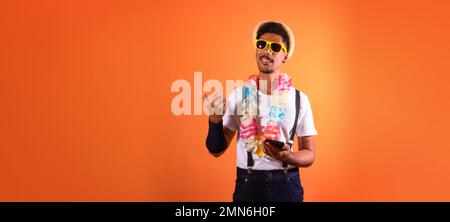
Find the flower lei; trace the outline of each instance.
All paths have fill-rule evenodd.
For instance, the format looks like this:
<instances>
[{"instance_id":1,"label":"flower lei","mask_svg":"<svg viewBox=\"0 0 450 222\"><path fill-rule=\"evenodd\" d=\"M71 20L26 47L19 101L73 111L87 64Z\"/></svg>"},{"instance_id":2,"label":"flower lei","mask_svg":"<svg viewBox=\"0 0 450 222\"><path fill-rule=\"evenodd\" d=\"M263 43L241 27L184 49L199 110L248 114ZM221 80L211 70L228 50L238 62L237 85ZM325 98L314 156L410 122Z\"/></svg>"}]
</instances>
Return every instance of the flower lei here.
<instances>
[{"instance_id":1,"label":"flower lei","mask_svg":"<svg viewBox=\"0 0 450 222\"><path fill-rule=\"evenodd\" d=\"M252 152L256 151L257 156L261 158L264 154L262 150L262 143L266 138L269 139L278 140L279 135L285 114L286 110L286 103L289 89L291 86L291 78L286 74L280 74L278 78L274 81L275 88L272 92L272 100L268 120L261 124L263 135L258 136L257 121L256 121L258 110L258 98L259 78L255 75L250 76L248 80L243 87L244 100L243 103L243 115L240 119L240 137L243 141L248 152Z\"/></svg>"}]
</instances>

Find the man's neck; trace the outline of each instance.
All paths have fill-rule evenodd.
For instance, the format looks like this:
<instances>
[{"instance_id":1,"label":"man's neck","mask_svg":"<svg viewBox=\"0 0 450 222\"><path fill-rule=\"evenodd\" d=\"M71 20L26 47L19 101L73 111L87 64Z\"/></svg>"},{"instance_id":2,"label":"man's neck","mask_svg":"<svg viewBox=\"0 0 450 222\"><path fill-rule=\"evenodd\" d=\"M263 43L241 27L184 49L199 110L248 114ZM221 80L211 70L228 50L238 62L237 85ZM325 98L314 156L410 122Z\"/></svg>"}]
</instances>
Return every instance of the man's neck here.
<instances>
[{"instance_id":1,"label":"man's neck","mask_svg":"<svg viewBox=\"0 0 450 222\"><path fill-rule=\"evenodd\" d=\"M266 85L261 82L259 83L261 84L259 88L261 92L265 93L263 94L271 95L272 88L271 86L272 82L278 78L279 74L278 70L277 72L267 73L259 73L259 80L265 80Z\"/></svg>"},{"instance_id":2,"label":"man's neck","mask_svg":"<svg viewBox=\"0 0 450 222\"><path fill-rule=\"evenodd\" d=\"M279 74L279 72L277 71L275 72L269 73L265 73L259 72L259 79L262 80L267 80L269 82L274 80L278 78Z\"/></svg>"}]
</instances>

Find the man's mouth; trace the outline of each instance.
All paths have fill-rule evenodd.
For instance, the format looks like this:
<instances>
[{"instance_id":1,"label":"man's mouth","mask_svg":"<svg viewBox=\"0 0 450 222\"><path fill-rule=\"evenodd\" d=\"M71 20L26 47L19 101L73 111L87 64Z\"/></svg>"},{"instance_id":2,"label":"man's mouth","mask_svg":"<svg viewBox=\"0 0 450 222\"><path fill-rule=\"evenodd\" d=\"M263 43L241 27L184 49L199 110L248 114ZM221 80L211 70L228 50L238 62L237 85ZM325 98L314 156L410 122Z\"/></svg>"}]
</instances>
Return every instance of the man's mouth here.
<instances>
[{"instance_id":1,"label":"man's mouth","mask_svg":"<svg viewBox=\"0 0 450 222\"><path fill-rule=\"evenodd\" d=\"M273 63L273 60L267 56L263 55L264 56L260 56L260 60L262 64L267 65Z\"/></svg>"}]
</instances>

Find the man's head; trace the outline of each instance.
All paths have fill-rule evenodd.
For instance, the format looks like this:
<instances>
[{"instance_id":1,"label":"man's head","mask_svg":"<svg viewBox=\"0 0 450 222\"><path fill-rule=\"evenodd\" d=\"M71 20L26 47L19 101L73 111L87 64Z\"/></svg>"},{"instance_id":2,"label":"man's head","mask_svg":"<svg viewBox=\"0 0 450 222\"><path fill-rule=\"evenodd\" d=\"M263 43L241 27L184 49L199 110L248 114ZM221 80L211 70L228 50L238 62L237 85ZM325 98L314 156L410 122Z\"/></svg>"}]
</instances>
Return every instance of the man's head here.
<instances>
[{"instance_id":1,"label":"man's head","mask_svg":"<svg viewBox=\"0 0 450 222\"><path fill-rule=\"evenodd\" d=\"M259 69L261 73L269 74L275 72L277 72L280 68L282 63L286 62L289 56L290 48L291 41L289 32L283 24L275 22L265 22L260 25L257 29L256 34L256 40L263 40L261 41L255 41L256 51L256 58ZM279 50L280 46L276 44L280 44L283 48Z\"/></svg>"}]
</instances>

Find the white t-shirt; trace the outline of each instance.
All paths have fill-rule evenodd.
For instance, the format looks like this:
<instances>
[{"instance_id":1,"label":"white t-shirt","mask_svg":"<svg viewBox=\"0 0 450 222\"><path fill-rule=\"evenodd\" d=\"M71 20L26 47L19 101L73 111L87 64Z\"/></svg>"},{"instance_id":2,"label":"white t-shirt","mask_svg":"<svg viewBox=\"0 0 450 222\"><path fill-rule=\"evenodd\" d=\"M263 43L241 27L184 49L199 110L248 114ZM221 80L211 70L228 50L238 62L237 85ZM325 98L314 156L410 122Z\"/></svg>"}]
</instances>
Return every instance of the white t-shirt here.
<instances>
[{"instance_id":1,"label":"white t-shirt","mask_svg":"<svg viewBox=\"0 0 450 222\"><path fill-rule=\"evenodd\" d=\"M312 111L308 97L302 92L300 90L300 110L295 133L298 137L317 135L314 123ZM239 115L239 107L241 107L242 99L242 86L241 86L234 89L227 99L227 110L223 117L223 125L230 130L235 131L239 129L241 115ZM282 129L277 140L285 142L289 139L289 134L293 127L295 115L295 87L290 87L286 108L285 116L283 122L284 134ZM260 159L256 154L253 154L254 164L253 169L258 170L268 170L283 169L282 162L270 157L271 156L265 155ZM267 95L263 93L259 92L259 109L257 125L258 127L259 135L262 135L261 131L260 122L263 122L269 118L269 114L271 103L271 95ZM243 142L237 132L237 167L245 169L247 168L247 151ZM289 165L288 168L294 168L293 166Z\"/></svg>"}]
</instances>

